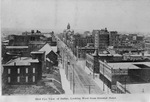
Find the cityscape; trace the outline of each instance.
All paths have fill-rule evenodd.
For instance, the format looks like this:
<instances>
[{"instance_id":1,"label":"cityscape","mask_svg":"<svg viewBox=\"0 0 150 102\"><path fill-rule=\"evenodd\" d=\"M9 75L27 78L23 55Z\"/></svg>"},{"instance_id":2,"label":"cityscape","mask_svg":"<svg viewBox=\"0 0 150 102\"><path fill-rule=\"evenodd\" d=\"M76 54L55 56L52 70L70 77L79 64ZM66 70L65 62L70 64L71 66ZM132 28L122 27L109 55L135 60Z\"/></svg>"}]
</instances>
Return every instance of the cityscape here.
<instances>
[{"instance_id":1,"label":"cityscape","mask_svg":"<svg viewBox=\"0 0 150 102\"><path fill-rule=\"evenodd\" d=\"M133 0L123 1L125 0L118 0L114 1L110 0L80 0L82 1L74 0L54 0L48 1L36 0L19 1L15 0L14 2L3 0L2 11L3 11L2 15L1 50L1 56L2 94L3 96L24 95L95 95L119 95L123 94L127 95L132 94L150 94L150 39L149 22L150 12L148 12L150 2L147 0L137 2Z\"/></svg>"},{"instance_id":2,"label":"cityscape","mask_svg":"<svg viewBox=\"0 0 150 102\"><path fill-rule=\"evenodd\" d=\"M116 31L110 31L106 28L98 30L89 31L85 31L84 34L75 33L75 31L71 29L69 22L66 28L62 33L56 35L54 31L48 33L44 33L38 30L29 32L26 31L19 35L14 34L6 36L2 42L2 95L28 94L123 94L146 93L150 92L149 84L150 86L150 37L145 37L144 35L132 34L120 34Z\"/></svg>"}]
</instances>

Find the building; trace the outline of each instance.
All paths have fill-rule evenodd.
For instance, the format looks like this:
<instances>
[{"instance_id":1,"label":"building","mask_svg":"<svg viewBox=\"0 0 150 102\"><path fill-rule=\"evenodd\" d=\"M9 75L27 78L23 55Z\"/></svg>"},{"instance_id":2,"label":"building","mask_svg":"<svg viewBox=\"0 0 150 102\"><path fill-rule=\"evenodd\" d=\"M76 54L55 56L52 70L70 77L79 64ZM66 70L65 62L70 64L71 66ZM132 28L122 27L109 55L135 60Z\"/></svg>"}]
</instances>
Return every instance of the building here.
<instances>
[{"instance_id":1,"label":"building","mask_svg":"<svg viewBox=\"0 0 150 102\"><path fill-rule=\"evenodd\" d=\"M95 52L95 47L91 46L90 47L88 42L88 45L84 47L78 47L77 50L78 55L76 55L80 58L86 58L86 55L87 53L92 54ZM91 44L93 44L92 42Z\"/></svg>"},{"instance_id":2,"label":"building","mask_svg":"<svg viewBox=\"0 0 150 102\"><path fill-rule=\"evenodd\" d=\"M31 56L30 55L30 52L28 46L4 46L3 50L6 52L3 52L3 56L1 57L3 57L3 61L1 62L5 63L9 61L11 59L13 59L19 57L24 57L22 56L27 57Z\"/></svg>"},{"instance_id":3,"label":"building","mask_svg":"<svg viewBox=\"0 0 150 102\"><path fill-rule=\"evenodd\" d=\"M10 35L8 36L9 40L9 46L28 46L29 43L37 42L38 41L42 41L46 40L44 35L42 34L37 34L39 35L33 34L29 35Z\"/></svg>"},{"instance_id":4,"label":"building","mask_svg":"<svg viewBox=\"0 0 150 102\"><path fill-rule=\"evenodd\" d=\"M126 63L107 63L111 68L112 77L111 84L114 85L110 88L114 91L117 92L119 87L118 88L118 83L120 83L123 87L124 85L123 89L124 87L124 92L122 91L121 93L132 93L132 91L128 89L127 90L127 85L131 85L131 86L135 84L145 84L150 83L150 78L148 77L150 74L150 66L149 62L128 62ZM103 75L106 74L105 72ZM135 90L137 90L136 87ZM121 91L120 89L119 92ZM139 93L141 93L140 91Z\"/></svg>"},{"instance_id":5,"label":"building","mask_svg":"<svg viewBox=\"0 0 150 102\"><path fill-rule=\"evenodd\" d=\"M115 46L119 45L119 35L117 31L110 31L109 36L109 46Z\"/></svg>"},{"instance_id":6,"label":"building","mask_svg":"<svg viewBox=\"0 0 150 102\"><path fill-rule=\"evenodd\" d=\"M21 85L24 84L22 85L27 84L36 84L42 77L42 65L38 59L33 59L30 57L19 57L21 58L17 58L13 60L11 60L5 64L3 66L4 70L4 74L6 75L7 84L13 85L17 85L17 84Z\"/></svg>"},{"instance_id":7,"label":"building","mask_svg":"<svg viewBox=\"0 0 150 102\"><path fill-rule=\"evenodd\" d=\"M99 30L93 30L93 32L92 33L95 39L94 40L95 44L95 48L98 48L100 52L101 51L106 50L109 45L109 31L108 33L107 28Z\"/></svg>"},{"instance_id":8,"label":"building","mask_svg":"<svg viewBox=\"0 0 150 102\"><path fill-rule=\"evenodd\" d=\"M30 55L31 55L33 59L38 59L41 64L41 65L42 73L45 67L45 51L32 51Z\"/></svg>"},{"instance_id":9,"label":"building","mask_svg":"<svg viewBox=\"0 0 150 102\"><path fill-rule=\"evenodd\" d=\"M67 44L71 39L71 38L74 34L74 30L72 30L70 24L68 22L67 29L66 28L63 32L63 40L66 45L69 45Z\"/></svg>"},{"instance_id":10,"label":"building","mask_svg":"<svg viewBox=\"0 0 150 102\"><path fill-rule=\"evenodd\" d=\"M115 93L132 93L132 90L128 90L131 89L129 86L131 86L135 84L146 84L150 83L150 77L149 79L150 71L150 63L148 62L131 62L133 61L127 62L123 62L123 63L118 61L114 62L108 62L105 60L101 61L99 57L98 60L98 62L94 63L94 56L87 54L86 61L86 67L93 72L94 72L94 66L98 66L95 68L100 71L95 73L99 74L99 78L102 82L104 84L100 87L104 90L103 91ZM119 87L122 86L123 86L123 89ZM125 87L127 86L128 84L128 87ZM100 54L99 56L101 56ZM123 90L125 91L122 91Z\"/></svg>"},{"instance_id":11,"label":"building","mask_svg":"<svg viewBox=\"0 0 150 102\"><path fill-rule=\"evenodd\" d=\"M56 53L52 50L46 55L46 59L50 62L51 62L53 66L58 66L58 54Z\"/></svg>"},{"instance_id":12,"label":"building","mask_svg":"<svg viewBox=\"0 0 150 102\"><path fill-rule=\"evenodd\" d=\"M79 47L83 47L87 46L88 43L94 43L94 38L91 34L90 36L82 37L82 35L80 34L72 36L74 37L73 42L74 47L76 48L78 46Z\"/></svg>"},{"instance_id":13,"label":"building","mask_svg":"<svg viewBox=\"0 0 150 102\"><path fill-rule=\"evenodd\" d=\"M58 62L57 57L58 59L57 52L57 46L51 46L47 43L39 50L37 51L41 52L45 52L44 55L44 60L45 64L44 62L44 68L42 69L44 74L45 73L46 73L50 71L50 68L51 70L53 66L57 66L58 64Z\"/></svg>"},{"instance_id":14,"label":"building","mask_svg":"<svg viewBox=\"0 0 150 102\"><path fill-rule=\"evenodd\" d=\"M147 37L145 40L145 52L146 50L149 55L150 53L150 37Z\"/></svg>"},{"instance_id":15,"label":"building","mask_svg":"<svg viewBox=\"0 0 150 102\"><path fill-rule=\"evenodd\" d=\"M8 44L4 46L3 45L3 50L4 52L5 50L5 54L3 51L4 61L5 60L9 61L6 59L9 58L10 56L10 58L18 56L27 57L31 56L30 55L30 52L33 51L35 51L39 49L45 44L47 39L46 38L41 32L37 30L37 31L35 34L34 31L30 32L23 32L22 35L9 35L8 38Z\"/></svg>"},{"instance_id":16,"label":"building","mask_svg":"<svg viewBox=\"0 0 150 102\"><path fill-rule=\"evenodd\" d=\"M91 54L86 54L86 67L90 68L88 69L92 71L90 72L93 72L93 75L95 73L99 73L99 61L98 63L99 59L98 56L99 58L98 54L98 50L95 50L94 54L90 55Z\"/></svg>"}]
</instances>

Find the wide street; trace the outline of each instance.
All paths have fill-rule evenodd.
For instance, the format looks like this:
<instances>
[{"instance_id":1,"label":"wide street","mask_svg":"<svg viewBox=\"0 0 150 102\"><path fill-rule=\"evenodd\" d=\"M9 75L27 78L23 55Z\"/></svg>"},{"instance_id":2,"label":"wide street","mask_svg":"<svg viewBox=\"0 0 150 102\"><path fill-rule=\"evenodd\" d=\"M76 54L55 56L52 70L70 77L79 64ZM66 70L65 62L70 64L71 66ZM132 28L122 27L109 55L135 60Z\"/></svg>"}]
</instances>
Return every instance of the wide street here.
<instances>
[{"instance_id":1,"label":"wide street","mask_svg":"<svg viewBox=\"0 0 150 102\"><path fill-rule=\"evenodd\" d=\"M70 49L58 38L59 39L58 42L58 47L60 50L61 55L64 56L64 64L65 62L64 67L65 68L67 75L67 77L70 82L71 89L73 90L73 80L74 82L74 93L77 94L103 94L102 88L101 90L100 88L93 80L84 70L84 69L80 64L82 63L77 63L80 61L75 59L77 58L73 55L73 54L71 50L72 49ZM70 66L69 64L67 69L67 63L66 65L67 59L70 63ZM73 71L74 69L74 73Z\"/></svg>"}]
</instances>

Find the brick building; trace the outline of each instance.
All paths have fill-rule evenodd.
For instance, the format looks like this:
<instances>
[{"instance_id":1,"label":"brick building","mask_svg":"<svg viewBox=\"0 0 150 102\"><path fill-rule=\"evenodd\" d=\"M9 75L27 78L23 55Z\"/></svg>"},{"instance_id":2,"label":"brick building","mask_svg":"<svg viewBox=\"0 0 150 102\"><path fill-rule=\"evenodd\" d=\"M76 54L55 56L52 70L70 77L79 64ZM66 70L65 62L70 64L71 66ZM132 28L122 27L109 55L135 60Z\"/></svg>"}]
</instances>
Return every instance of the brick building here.
<instances>
[{"instance_id":1,"label":"brick building","mask_svg":"<svg viewBox=\"0 0 150 102\"><path fill-rule=\"evenodd\" d=\"M99 74L99 78L102 82L101 88L106 92L121 93L131 93L131 88L125 86L129 85L128 86L136 84L143 84L150 83L150 78L148 77L150 74L150 63L148 62L122 62L108 62L104 60L104 61L99 60L95 62L94 56L87 54L86 65L87 68L93 72L94 66L98 66L95 68L100 71L96 73ZM119 85L123 86L121 89L119 86ZM136 88L135 90L137 90Z\"/></svg>"},{"instance_id":2,"label":"brick building","mask_svg":"<svg viewBox=\"0 0 150 102\"><path fill-rule=\"evenodd\" d=\"M95 42L94 40L95 44L95 47L99 49L99 51L101 51L106 50L109 45L109 31L108 33L107 28L99 30L93 30L93 32L92 33L95 39L94 38Z\"/></svg>"},{"instance_id":3,"label":"brick building","mask_svg":"<svg viewBox=\"0 0 150 102\"><path fill-rule=\"evenodd\" d=\"M80 47L84 47L87 46L88 43L94 43L94 39L92 35L84 37L83 37L80 35L75 35L74 38L74 43L73 41L74 47L78 47L76 46Z\"/></svg>"},{"instance_id":4,"label":"brick building","mask_svg":"<svg viewBox=\"0 0 150 102\"><path fill-rule=\"evenodd\" d=\"M42 63L37 59L33 59L30 57L22 57L12 60L10 60L10 61L3 65L4 69L4 72L3 72L6 76L7 84L15 85L18 84L36 84L38 81L39 80L42 78Z\"/></svg>"},{"instance_id":5,"label":"brick building","mask_svg":"<svg viewBox=\"0 0 150 102\"><path fill-rule=\"evenodd\" d=\"M115 46L119 45L119 35L117 31L110 31L109 36L109 46Z\"/></svg>"}]
</instances>

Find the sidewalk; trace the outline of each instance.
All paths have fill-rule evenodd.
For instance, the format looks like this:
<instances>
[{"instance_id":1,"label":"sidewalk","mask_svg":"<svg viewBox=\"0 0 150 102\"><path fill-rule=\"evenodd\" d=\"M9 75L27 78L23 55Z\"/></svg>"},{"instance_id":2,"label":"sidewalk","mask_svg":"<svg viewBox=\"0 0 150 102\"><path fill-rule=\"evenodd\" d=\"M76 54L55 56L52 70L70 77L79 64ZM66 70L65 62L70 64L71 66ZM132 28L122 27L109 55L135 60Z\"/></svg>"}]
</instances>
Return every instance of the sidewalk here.
<instances>
[{"instance_id":1,"label":"sidewalk","mask_svg":"<svg viewBox=\"0 0 150 102\"><path fill-rule=\"evenodd\" d=\"M95 74L93 81L102 89L105 94L111 94L112 93L110 89L103 83L104 82L99 79L99 74ZM83 61L78 61L78 66L79 64L81 68L82 67L87 74L91 77L93 78L93 73L90 69L86 67L85 62L86 61L81 60Z\"/></svg>"},{"instance_id":2,"label":"sidewalk","mask_svg":"<svg viewBox=\"0 0 150 102\"><path fill-rule=\"evenodd\" d=\"M62 64L59 63L59 69L61 77L62 88L64 89L66 95L67 94L69 95L74 93L72 91L70 88L70 84L68 80L66 79L65 70L62 68Z\"/></svg>"}]
</instances>

